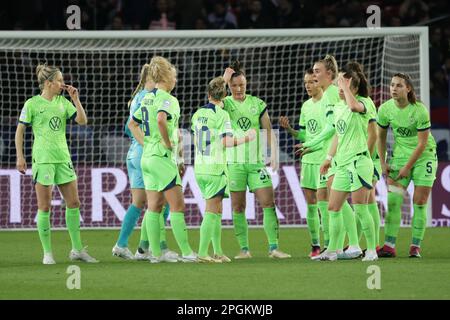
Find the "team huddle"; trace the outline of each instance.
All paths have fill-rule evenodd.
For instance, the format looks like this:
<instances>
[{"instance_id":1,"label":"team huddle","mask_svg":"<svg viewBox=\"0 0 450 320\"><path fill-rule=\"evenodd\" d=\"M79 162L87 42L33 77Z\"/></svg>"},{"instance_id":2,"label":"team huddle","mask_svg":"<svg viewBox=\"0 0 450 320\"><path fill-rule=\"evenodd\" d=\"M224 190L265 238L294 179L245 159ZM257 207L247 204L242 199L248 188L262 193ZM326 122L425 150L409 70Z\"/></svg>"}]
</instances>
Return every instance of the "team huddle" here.
<instances>
[{"instance_id":1,"label":"team huddle","mask_svg":"<svg viewBox=\"0 0 450 320\"><path fill-rule=\"evenodd\" d=\"M225 70L223 76L212 79L206 89L208 102L192 115L190 126L194 137L195 153L194 171L196 180L206 204L206 210L201 224L198 250L193 250L190 244L184 216L185 206L181 180L184 170L182 139L179 129L180 104L171 93L176 84L176 68L165 58L157 56L143 66L139 83L129 103L130 114L124 130L132 141L126 159L132 197L132 201L124 217L119 237L112 250L113 255L129 260L143 260L153 262L191 262L222 263L231 262L221 248L222 199L231 197L234 230L240 249L234 259L251 259L246 212L246 189L254 193L263 211L263 228L267 238L268 256L274 259L284 259L292 257L279 249L279 224L275 209L274 192L270 174L267 170L262 148L263 132L270 152L270 165L275 172L278 167L278 149L266 103L259 98L246 93L247 77L238 60ZM300 182L307 201L307 224L311 240L310 258L317 261L360 258L364 261L373 261L381 257L396 257L395 246L401 219L401 208L405 191L411 180L415 186L413 201L412 238L408 256L420 258L420 244L424 237L427 216L426 205L435 178L437 165L436 144L430 132L430 121L426 107L416 99L411 77L398 73L393 76L390 85L391 99L376 107L370 96L370 86L361 64L351 61L339 70L334 56L328 55L317 62L304 75L305 88L310 99L303 103L300 111L299 130L293 129L287 117L280 117L279 122L299 143L295 145L296 153L301 156ZM76 173L73 168L65 136L66 122L72 120L81 125L87 124L87 117L80 102L77 89L66 85L58 68L40 64L37 69L37 77L42 93L28 100L22 109L16 134L17 169L25 174L26 165L23 149L23 137L26 126L32 126L34 138L32 158L32 170L38 202L37 226L44 253L43 264L54 264L50 233L50 208L52 186L57 185L66 203L66 222L72 244L69 259L90 262L97 262L82 245L80 234L80 215ZM382 174L386 176L388 187L388 206L385 221L385 242L380 246L380 215L375 198L375 185ZM144 209L139 246L135 254L128 249L128 240ZM168 215L180 254L168 249L165 228ZM386 139L389 125L394 133L393 154L386 160ZM368 249L362 250L359 244L364 234ZM60 94L63 89L68 91L73 104ZM212 242L213 255L208 254ZM324 244L320 243L322 229ZM227 85L232 94L227 96ZM344 247L347 235L348 245Z\"/></svg>"}]
</instances>

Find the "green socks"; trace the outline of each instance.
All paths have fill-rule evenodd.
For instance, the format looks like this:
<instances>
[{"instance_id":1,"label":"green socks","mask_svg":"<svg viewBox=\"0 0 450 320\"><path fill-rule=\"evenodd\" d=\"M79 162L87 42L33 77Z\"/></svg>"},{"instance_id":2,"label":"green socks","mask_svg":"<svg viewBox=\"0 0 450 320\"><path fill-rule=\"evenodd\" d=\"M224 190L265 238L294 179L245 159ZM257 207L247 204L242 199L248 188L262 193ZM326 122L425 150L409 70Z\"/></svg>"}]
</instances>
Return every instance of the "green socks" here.
<instances>
[{"instance_id":1,"label":"green socks","mask_svg":"<svg viewBox=\"0 0 450 320\"><path fill-rule=\"evenodd\" d=\"M161 256L160 239L160 213L150 211L146 211L144 219L146 220L145 224L147 235L149 242L150 248L154 257L158 257Z\"/></svg>"},{"instance_id":2,"label":"green socks","mask_svg":"<svg viewBox=\"0 0 450 320\"><path fill-rule=\"evenodd\" d=\"M375 240L376 246L379 246L379 242L380 224L380 215L377 203L376 202L374 203L369 203L368 205L368 209L370 216L371 216L374 223L375 236Z\"/></svg>"},{"instance_id":3,"label":"green socks","mask_svg":"<svg viewBox=\"0 0 450 320\"><path fill-rule=\"evenodd\" d=\"M241 250L247 250L249 249L248 236L248 224L246 218L245 213L233 212L233 221L235 233L236 236Z\"/></svg>"},{"instance_id":4,"label":"green socks","mask_svg":"<svg viewBox=\"0 0 450 320\"><path fill-rule=\"evenodd\" d=\"M339 238L340 238L341 230L343 230L343 218L341 212L331 211L329 211L329 244L327 249L330 251L336 251L338 246Z\"/></svg>"},{"instance_id":5,"label":"green socks","mask_svg":"<svg viewBox=\"0 0 450 320\"><path fill-rule=\"evenodd\" d=\"M81 250L83 247L81 242L80 231L80 212L79 208L66 208L66 223L72 244L72 248L76 250Z\"/></svg>"},{"instance_id":6,"label":"green socks","mask_svg":"<svg viewBox=\"0 0 450 320\"><path fill-rule=\"evenodd\" d=\"M356 224L355 215L352 208L348 202L349 201L344 201L341 211L343 216L344 228L345 232L348 234L349 244L351 246L359 246L359 241Z\"/></svg>"},{"instance_id":7,"label":"green socks","mask_svg":"<svg viewBox=\"0 0 450 320\"><path fill-rule=\"evenodd\" d=\"M185 221L183 212L171 212L171 223L174 236L183 256L189 256L193 251L190 246L188 240L188 235Z\"/></svg>"},{"instance_id":8,"label":"green socks","mask_svg":"<svg viewBox=\"0 0 450 320\"><path fill-rule=\"evenodd\" d=\"M367 245L367 249L370 250L376 250L374 223L371 216L369 214L368 209L368 205L366 204L354 204L355 213L357 214L360 220L361 224L362 232L364 233Z\"/></svg>"},{"instance_id":9,"label":"green socks","mask_svg":"<svg viewBox=\"0 0 450 320\"><path fill-rule=\"evenodd\" d=\"M414 212L413 218L412 221L412 244L416 246L420 246L421 241L423 240L426 227L427 217L427 205L421 205L413 204Z\"/></svg>"},{"instance_id":10,"label":"green socks","mask_svg":"<svg viewBox=\"0 0 450 320\"><path fill-rule=\"evenodd\" d=\"M385 218L385 242L391 247L395 247L396 240L400 226L401 218L401 208L403 201L403 195L396 193L392 192L388 192L388 207L387 214Z\"/></svg>"},{"instance_id":11,"label":"green socks","mask_svg":"<svg viewBox=\"0 0 450 320\"><path fill-rule=\"evenodd\" d=\"M214 213L207 212L206 211L201 224L200 231L200 241L198 254L201 258L202 257L208 256L208 253L209 245L213 235L215 227L215 222L216 218Z\"/></svg>"},{"instance_id":12,"label":"green socks","mask_svg":"<svg viewBox=\"0 0 450 320\"><path fill-rule=\"evenodd\" d=\"M160 235L160 246L161 250L164 250L168 248L167 245L166 233L165 224L165 218L164 214L166 207L167 206L163 206L162 210L160 214L160 231L159 229Z\"/></svg>"},{"instance_id":13,"label":"green socks","mask_svg":"<svg viewBox=\"0 0 450 320\"><path fill-rule=\"evenodd\" d=\"M318 212L318 206L315 204L308 204L307 207L307 224L311 239L311 244L314 246L319 246L320 244L320 236L319 232L320 228L320 222Z\"/></svg>"},{"instance_id":14,"label":"green socks","mask_svg":"<svg viewBox=\"0 0 450 320\"><path fill-rule=\"evenodd\" d=\"M321 217L322 228L324 239L324 247L328 247L329 241L329 220L328 205L328 201L318 201L317 205L320 211Z\"/></svg>"},{"instance_id":15,"label":"green socks","mask_svg":"<svg viewBox=\"0 0 450 320\"><path fill-rule=\"evenodd\" d=\"M269 251L273 250L278 248L279 228L279 224L276 213L275 208L271 207L273 208L263 208L263 226L268 240L269 246Z\"/></svg>"},{"instance_id":16,"label":"green socks","mask_svg":"<svg viewBox=\"0 0 450 320\"><path fill-rule=\"evenodd\" d=\"M149 248L149 241L146 228L147 220L147 214L144 214L144 216L141 224L141 228L140 239L139 248L146 250Z\"/></svg>"},{"instance_id":17,"label":"green socks","mask_svg":"<svg viewBox=\"0 0 450 320\"><path fill-rule=\"evenodd\" d=\"M215 214L215 218L214 231L212 237L212 243L214 251L214 255L215 254L222 257L223 253L221 245L221 241L222 221L222 214Z\"/></svg>"},{"instance_id":18,"label":"green socks","mask_svg":"<svg viewBox=\"0 0 450 320\"><path fill-rule=\"evenodd\" d=\"M46 212L39 210L38 209L37 218L37 227L39 236L43 249L44 253L50 253L52 252L51 243L50 220L50 212Z\"/></svg>"}]
</instances>

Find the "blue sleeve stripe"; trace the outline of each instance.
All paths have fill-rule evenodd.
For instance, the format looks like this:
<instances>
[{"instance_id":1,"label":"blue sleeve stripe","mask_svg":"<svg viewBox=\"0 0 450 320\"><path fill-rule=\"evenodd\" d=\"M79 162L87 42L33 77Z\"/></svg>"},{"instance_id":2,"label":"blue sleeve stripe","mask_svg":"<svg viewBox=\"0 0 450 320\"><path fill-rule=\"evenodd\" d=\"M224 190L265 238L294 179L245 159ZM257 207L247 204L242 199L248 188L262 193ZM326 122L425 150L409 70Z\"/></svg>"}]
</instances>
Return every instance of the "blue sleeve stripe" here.
<instances>
[{"instance_id":1,"label":"blue sleeve stripe","mask_svg":"<svg viewBox=\"0 0 450 320\"><path fill-rule=\"evenodd\" d=\"M228 137L233 137L233 134L229 132L225 133L223 133L221 134L221 138L223 138L227 136Z\"/></svg>"},{"instance_id":2,"label":"blue sleeve stripe","mask_svg":"<svg viewBox=\"0 0 450 320\"><path fill-rule=\"evenodd\" d=\"M333 114L333 111L331 110L326 113L326 117L327 117L332 114Z\"/></svg>"},{"instance_id":3,"label":"blue sleeve stripe","mask_svg":"<svg viewBox=\"0 0 450 320\"><path fill-rule=\"evenodd\" d=\"M75 113L73 115L69 117L69 120L73 120L72 121L76 118L77 114L77 112L73 112Z\"/></svg>"},{"instance_id":4,"label":"blue sleeve stripe","mask_svg":"<svg viewBox=\"0 0 450 320\"><path fill-rule=\"evenodd\" d=\"M376 120L377 119L373 118L369 120L369 123L376 121Z\"/></svg>"},{"instance_id":5,"label":"blue sleeve stripe","mask_svg":"<svg viewBox=\"0 0 450 320\"><path fill-rule=\"evenodd\" d=\"M134 116L132 116L132 119L136 122L140 124L142 124L142 121Z\"/></svg>"},{"instance_id":6,"label":"blue sleeve stripe","mask_svg":"<svg viewBox=\"0 0 450 320\"><path fill-rule=\"evenodd\" d=\"M300 129L306 129L306 126L299 126Z\"/></svg>"},{"instance_id":7,"label":"blue sleeve stripe","mask_svg":"<svg viewBox=\"0 0 450 320\"><path fill-rule=\"evenodd\" d=\"M379 127L380 126L382 128L387 129L389 126L389 124L384 126L385 125L381 125L378 121L377 123Z\"/></svg>"},{"instance_id":8,"label":"blue sleeve stripe","mask_svg":"<svg viewBox=\"0 0 450 320\"><path fill-rule=\"evenodd\" d=\"M425 131L430 129L432 127L429 127L425 128L417 129L417 131Z\"/></svg>"},{"instance_id":9,"label":"blue sleeve stripe","mask_svg":"<svg viewBox=\"0 0 450 320\"><path fill-rule=\"evenodd\" d=\"M267 110L267 107L265 107L260 114L259 118L261 119L261 118Z\"/></svg>"},{"instance_id":10,"label":"blue sleeve stripe","mask_svg":"<svg viewBox=\"0 0 450 320\"><path fill-rule=\"evenodd\" d=\"M167 119L169 120L173 119L172 118L171 114L164 110L158 110L158 113L163 112L167 114Z\"/></svg>"},{"instance_id":11,"label":"blue sleeve stripe","mask_svg":"<svg viewBox=\"0 0 450 320\"><path fill-rule=\"evenodd\" d=\"M19 123L21 123L25 125L25 126L29 126L32 124L30 123L24 122L19 120Z\"/></svg>"}]
</instances>

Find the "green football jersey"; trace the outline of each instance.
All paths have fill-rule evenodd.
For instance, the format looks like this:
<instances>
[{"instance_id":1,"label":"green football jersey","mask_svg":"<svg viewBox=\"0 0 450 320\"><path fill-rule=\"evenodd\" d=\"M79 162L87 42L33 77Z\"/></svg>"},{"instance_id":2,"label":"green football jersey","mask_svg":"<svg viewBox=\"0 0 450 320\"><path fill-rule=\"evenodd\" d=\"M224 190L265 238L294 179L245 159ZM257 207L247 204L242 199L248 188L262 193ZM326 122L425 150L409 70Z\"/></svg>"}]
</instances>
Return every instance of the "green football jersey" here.
<instances>
[{"instance_id":1,"label":"green football jersey","mask_svg":"<svg viewBox=\"0 0 450 320\"><path fill-rule=\"evenodd\" d=\"M358 96L356 97L359 102L363 103L366 108L367 112L368 122L366 123L365 132L366 141L368 138L368 126L370 122L375 121L376 121L377 113L375 105L373 101L370 97L365 98L365 97ZM374 151L371 156L372 160L374 160L379 159L377 146L376 145Z\"/></svg>"},{"instance_id":2,"label":"green football jersey","mask_svg":"<svg viewBox=\"0 0 450 320\"><path fill-rule=\"evenodd\" d=\"M323 115L325 116L324 121L327 121L330 125L334 125L334 107L340 100L339 94L339 90L337 86L332 83L324 92L322 97L320 101ZM331 136L323 141L323 149L325 154L327 154L328 150L334 136Z\"/></svg>"},{"instance_id":3,"label":"green football jersey","mask_svg":"<svg viewBox=\"0 0 450 320\"><path fill-rule=\"evenodd\" d=\"M63 96L55 96L51 102L39 95L37 95L27 100L24 105L19 118L19 122L32 127L34 139L32 150L32 155L33 163L63 163L71 160L66 138L66 124L69 119L73 120L76 116L76 109L72 103Z\"/></svg>"},{"instance_id":4,"label":"green football jersey","mask_svg":"<svg viewBox=\"0 0 450 320\"><path fill-rule=\"evenodd\" d=\"M226 136L233 136L230 118L227 112L219 106L210 103L196 110L191 120L191 129L194 133L195 159L194 169L196 174L215 175L222 175L226 170L226 151L221 139Z\"/></svg>"},{"instance_id":5,"label":"green football jersey","mask_svg":"<svg viewBox=\"0 0 450 320\"><path fill-rule=\"evenodd\" d=\"M144 133L144 140L143 157L148 157L153 155L170 158L176 162L178 142L178 130L180 114L180 109L178 100L167 92L161 89L155 89L145 95L141 102L140 106L133 115L133 120L143 125ZM172 146L172 151L168 150L163 143L162 137L157 124L157 116L159 112L163 112L167 114L167 127L168 133Z\"/></svg>"},{"instance_id":6,"label":"green football jersey","mask_svg":"<svg viewBox=\"0 0 450 320\"><path fill-rule=\"evenodd\" d=\"M262 100L254 96L246 95L245 100L242 102L235 100L230 95L224 99L224 110L229 114L231 121L233 132L236 137L243 137L249 129L253 128L257 131L256 139L250 142L231 148L227 148L227 160L231 163L260 163L264 162L262 143L262 136L260 132L260 119L267 110L266 103Z\"/></svg>"},{"instance_id":7,"label":"green football jersey","mask_svg":"<svg viewBox=\"0 0 450 320\"><path fill-rule=\"evenodd\" d=\"M299 124L300 130L305 130L305 142L311 140L321 132L325 125L325 119L321 105L321 100L314 102L312 98L310 98L302 104L300 117ZM304 155L301 160L302 163L315 164L320 164L324 161L326 153L325 153L323 148L320 149Z\"/></svg>"},{"instance_id":8,"label":"green football jersey","mask_svg":"<svg viewBox=\"0 0 450 320\"><path fill-rule=\"evenodd\" d=\"M364 113L355 112L351 111L344 100L340 100L334 107L334 113L335 129L338 136L338 145L335 157L335 160L338 166L344 165L350 163L358 153L368 152L367 139L367 124L369 120L369 115L367 111L367 106Z\"/></svg>"},{"instance_id":9,"label":"green football jersey","mask_svg":"<svg viewBox=\"0 0 450 320\"><path fill-rule=\"evenodd\" d=\"M417 132L429 129L431 126L429 114L426 108L422 103L418 102L415 104L409 104L404 108L400 108L396 106L394 99L390 99L381 105L378 111L378 115L377 122L380 127L385 128L392 127L394 136L393 157L400 159L409 159L418 144ZM419 159L430 157L434 157L436 150L436 143L434 138L430 133L425 150L424 151Z\"/></svg>"}]
</instances>

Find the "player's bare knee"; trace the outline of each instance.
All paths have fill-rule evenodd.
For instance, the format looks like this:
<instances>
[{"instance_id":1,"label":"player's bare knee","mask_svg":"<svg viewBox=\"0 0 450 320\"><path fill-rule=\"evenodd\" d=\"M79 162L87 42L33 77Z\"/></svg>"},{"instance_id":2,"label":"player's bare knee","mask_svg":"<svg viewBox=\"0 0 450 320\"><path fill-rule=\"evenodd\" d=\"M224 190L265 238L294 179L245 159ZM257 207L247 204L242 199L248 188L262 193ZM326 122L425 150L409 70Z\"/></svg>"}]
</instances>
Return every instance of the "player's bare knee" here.
<instances>
[{"instance_id":1,"label":"player's bare knee","mask_svg":"<svg viewBox=\"0 0 450 320\"><path fill-rule=\"evenodd\" d=\"M79 199L73 199L75 200L71 200L67 202L66 201L66 206L69 208L78 208L80 207L80 203Z\"/></svg>"}]
</instances>

